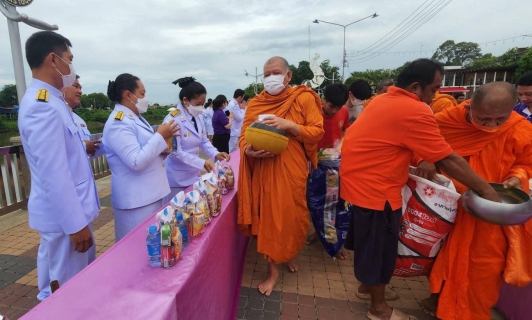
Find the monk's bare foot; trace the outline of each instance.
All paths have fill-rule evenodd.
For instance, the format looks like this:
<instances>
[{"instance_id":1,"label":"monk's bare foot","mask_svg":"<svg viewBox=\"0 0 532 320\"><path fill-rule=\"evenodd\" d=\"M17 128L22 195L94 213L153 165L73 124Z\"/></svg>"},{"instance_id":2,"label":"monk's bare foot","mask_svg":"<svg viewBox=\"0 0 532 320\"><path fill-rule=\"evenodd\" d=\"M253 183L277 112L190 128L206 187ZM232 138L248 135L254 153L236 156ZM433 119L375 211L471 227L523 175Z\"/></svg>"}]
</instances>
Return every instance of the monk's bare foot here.
<instances>
[{"instance_id":1,"label":"monk's bare foot","mask_svg":"<svg viewBox=\"0 0 532 320\"><path fill-rule=\"evenodd\" d=\"M420 305L423 311L427 314L432 315L430 316L435 316L436 314L438 304L439 294L431 294L431 296L430 297L425 299L420 302Z\"/></svg>"},{"instance_id":2,"label":"monk's bare foot","mask_svg":"<svg viewBox=\"0 0 532 320\"><path fill-rule=\"evenodd\" d=\"M372 315L374 317L376 317L383 320L390 319L394 310L385 303L377 305L376 306L372 304L369 309L368 313Z\"/></svg>"},{"instance_id":3,"label":"monk's bare foot","mask_svg":"<svg viewBox=\"0 0 532 320\"><path fill-rule=\"evenodd\" d=\"M336 258L340 260L344 260L346 259L348 255L346 249L345 251L345 247L344 249L342 246L340 250L336 256Z\"/></svg>"},{"instance_id":4,"label":"monk's bare foot","mask_svg":"<svg viewBox=\"0 0 532 320\"><path fill-rule=\"evenodd\" d=\"M298 271L299 266L298 268L297 258L296 257L294 258L288 262L287 263L287 264L289 271L293 273Z\"/></svg>"},{"instance_id":5,"label":"monk's bare foot","mask_svg":"<svg viewBox=\"0 0 532 320\"><path fill-rule=\"evenodd\" d=\"M279 281L280 279L279 268L275 263L271 262L269 264L269 274L265 281L260 284L258 288L259 292L264 295L266 296L270 296L274 288Z\"/></svg>"}]
</instances>

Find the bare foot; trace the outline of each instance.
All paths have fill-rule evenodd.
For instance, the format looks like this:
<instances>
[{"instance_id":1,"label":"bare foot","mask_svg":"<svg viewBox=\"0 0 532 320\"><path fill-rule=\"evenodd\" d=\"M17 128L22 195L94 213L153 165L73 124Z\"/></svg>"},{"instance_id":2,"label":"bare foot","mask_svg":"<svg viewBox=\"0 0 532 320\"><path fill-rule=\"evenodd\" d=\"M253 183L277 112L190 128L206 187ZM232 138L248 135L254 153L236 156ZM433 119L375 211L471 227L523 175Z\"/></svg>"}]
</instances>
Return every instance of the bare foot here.
<instances>
[{"instance_id":1,"label":"bare foot","mask_svg":"<svg viewBox=\"0 0 532 320\"><path fill-rule=\"evenodd\" d=\"M288 262L287 263L287 264L289 271L293 273L298 271L298 268L297 257L294 257L293 259Z\"/></svg>"},{"instance_id":2,"label":"bare foot","mask_svg":"<svg viewBox=\"0 0 532 320\"><path fill-rule=\"evenodd\" d=\"M278 267L275 263L271 262L269 264L269 274L265 281L260 284L258 288L259 292L264 295L266 296L270 296L274 288L279 281L280 279L279 271Z\"/></svg>"},{"instance_id":3,"label":"bare foot","mask_svg":"<svg viewBox=\"0 0 532 320\"><path fill-rule=\"evenodd\" d=\"M369 313L374 316L378 317L383 320L392 318L391 317L393 312L393 308L389 307L386 303L383 304L376 307L373 304L370 306Z\"/></svg>"},{"instance_id":4,"label":"bare foot","mask_svg":"<svg viewBox=\"0 0 532 320\"><path fill-rule=\"evenodd\" d=\"M346 249L342 247L336 256L336 258L340 260L344 260L346 259L348 255Z\"/></svg>"},{"instance_id":5,"label":"bare foot","mask_svg":"<svg viewBox=\"0 0 532 320\"><path fill-rule=\"evenodd\" d=\"M438 304L439 294L431 294L431 296L430 297L425 299L420 302L420 305L423 311L427 314L432 315L430 316L435 316L436 314Z\"/></svg>"}]
</instances>

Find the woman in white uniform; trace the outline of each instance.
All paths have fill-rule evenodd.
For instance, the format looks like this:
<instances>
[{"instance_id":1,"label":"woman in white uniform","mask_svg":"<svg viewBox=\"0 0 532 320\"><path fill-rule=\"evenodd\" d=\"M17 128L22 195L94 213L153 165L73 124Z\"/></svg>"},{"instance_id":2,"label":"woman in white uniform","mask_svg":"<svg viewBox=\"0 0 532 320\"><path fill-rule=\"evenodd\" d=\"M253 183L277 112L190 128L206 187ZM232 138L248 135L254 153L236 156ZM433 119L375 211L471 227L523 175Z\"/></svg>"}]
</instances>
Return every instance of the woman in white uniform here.
<instances>
[{"instance_id":1,"label":"woman in white uniform","mask_svg":"<svg viewBox=\"0 0 532 320\"><path fill-rule=\"evenodd\" d=\"M115 226L115 238L117 242L133 229L139 225L162 206L162 199L170 191L164 167L163 156L167 150L166 140L177 134L178 128L177 123L171 122L159 126L156 133L141 114L147 111L150 102L145 98L146 90L140 79L130 74L120 74L115 81L109 81L107 94L110 100L115 102L116 104L105 125L103 135L103 142L112 175L112 202Z\"/></svg>"},{"instance_id":2,"label":"woman in white uniform","mask_svg":"<svg viewBox=\"0 0 532 320\"><path fill-rule=\"evenodd\" d=\"M184 77L173 82L182 88L179 94L179 102L174 110L165 118L163 124L173 119L178 125L180 134L176 137L175 148L172 152L165 160L167 177L170 185L171 191L165 199L165 203L170 200L173 196L199 180L201 172L204 168L207 172L211 172L214 167L214 160L229 159L228 153L220 153L212 144L208 138L202 113L203 113L206 96L206 90L204 86L191 77ZM201 158L199 153L200 149L204 152L208 159L206 160Z\"/></svg>"},{"instance_id":3,"label":"woman in white uniform","mask_svg":"<svg viewBox=\"0 0 532 320\"><path fill-rule=\"evenodd\" d=\"M205 105L205 109L203 113L204 120L208 139L212 142L212 138L214 133L212 124L213 108L213 101L212 99L208 99L207 103Z\"/></svg>"}]
</instances>

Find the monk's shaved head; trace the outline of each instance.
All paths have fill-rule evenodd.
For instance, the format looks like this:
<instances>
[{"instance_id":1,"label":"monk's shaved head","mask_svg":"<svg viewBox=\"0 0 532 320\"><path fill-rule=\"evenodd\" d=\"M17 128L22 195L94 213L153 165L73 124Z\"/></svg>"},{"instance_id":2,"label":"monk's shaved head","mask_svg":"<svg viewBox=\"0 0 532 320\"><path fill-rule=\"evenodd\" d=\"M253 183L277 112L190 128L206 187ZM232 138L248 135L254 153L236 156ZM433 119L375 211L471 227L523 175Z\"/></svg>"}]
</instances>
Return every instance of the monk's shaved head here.
<instances>
[{"instance_id":1,"label":"monk's shaved head","mask_svg":"<svg viewBox=\"0 0 532 320\"><path fill-rule=\"evenodd\" d=\"M506 82L493 82L479 87L474 93L471 100L469 112L475 123L485 127L496 127L505 123L511 115L517 99L517 93L513 85Z\"/></svg>"},{"instance_id":2,"label":"monk's shaved head","mask_svg":"<svg viewBox=\"0 0 532 320\"><path fill-rule=\"evenodd\" d=\"M478 88L474 93L471 100L471 104L476 108L486 109L485 111L497 109L498 110L508 110L510 113L517 101L517 91L512 84L505 82L492 82L484 85Z\"/></svg>"},{"instance_id":3,"label":"monk's shaved head","mask_svg":"<svg viewBox=\"0 0 532 320\"><path fill-rule=\"evenodd\" d=\"M269 65L273 63L282 63L282 64L286 71L289 71L289 65L288 61L284 58L279 56L274 56L267 60L264 66L264 68Z\"/></svg>"}]
</instances>

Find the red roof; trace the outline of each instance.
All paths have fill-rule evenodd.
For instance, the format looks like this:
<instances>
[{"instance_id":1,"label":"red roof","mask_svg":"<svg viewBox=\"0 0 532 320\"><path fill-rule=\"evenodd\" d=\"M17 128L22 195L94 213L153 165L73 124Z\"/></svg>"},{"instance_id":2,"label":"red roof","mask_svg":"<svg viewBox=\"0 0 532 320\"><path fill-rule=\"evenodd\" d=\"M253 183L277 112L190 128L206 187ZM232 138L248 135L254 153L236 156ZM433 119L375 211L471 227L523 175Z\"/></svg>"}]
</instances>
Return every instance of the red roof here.
<instances>
[{"instance_id":1,"label":"red roof","mask_svg":"<svg viewBox=\"0 0 532 320\"><path fill-rule=\"evenodd\" d=\"M469 92L470 90L465 87L455 86L452 86L448 87L441 87L439 90L440 93L450 93L465 92Z\"/></svg>"}]
</instances>

